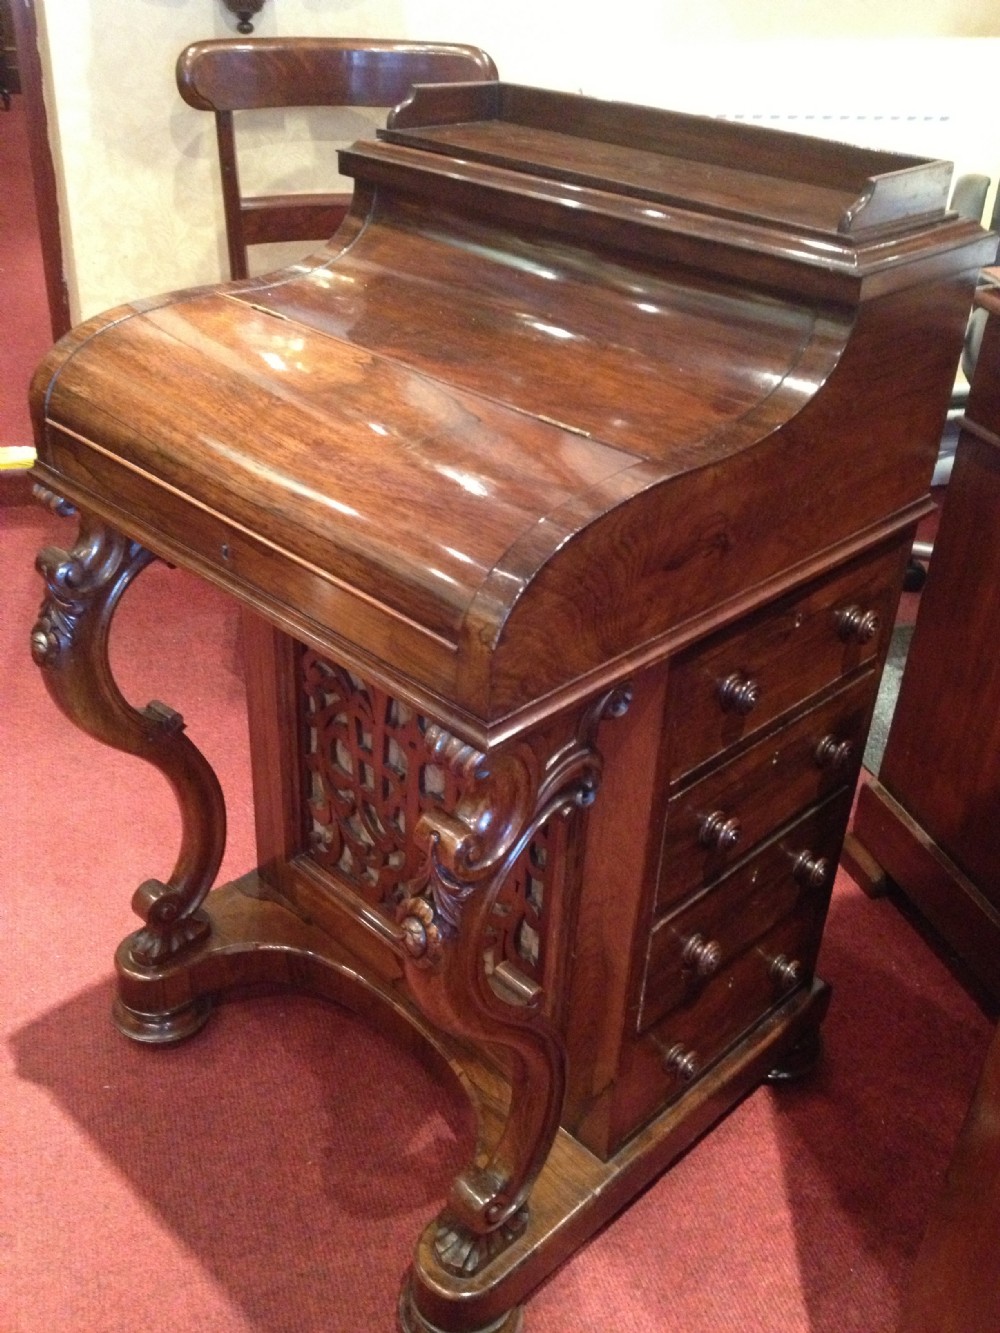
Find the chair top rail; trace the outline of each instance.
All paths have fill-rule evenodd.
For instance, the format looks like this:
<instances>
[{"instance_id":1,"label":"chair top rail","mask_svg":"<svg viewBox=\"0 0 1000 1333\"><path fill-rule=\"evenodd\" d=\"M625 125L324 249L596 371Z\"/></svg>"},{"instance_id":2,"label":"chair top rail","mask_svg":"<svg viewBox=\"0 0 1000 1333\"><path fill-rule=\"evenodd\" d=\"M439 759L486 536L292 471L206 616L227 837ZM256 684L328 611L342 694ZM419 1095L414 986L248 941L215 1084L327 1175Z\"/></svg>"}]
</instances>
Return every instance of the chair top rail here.
<instances>
[{"instance_id":1,"label":"chair top rail","mask_svg":"<svg viewBox=\"0 0 1000 1333\"><path fill-rule=\"evenodd\" d=\"M493 60L479 48L461 44L342 38L258 38L250 40L203 41L187 46L177 60L177 85L183 99L193 108L217 112L297 106L393 106L404 100L415 83L486 81L498 78Z\"/></svg>"}]
</instances>

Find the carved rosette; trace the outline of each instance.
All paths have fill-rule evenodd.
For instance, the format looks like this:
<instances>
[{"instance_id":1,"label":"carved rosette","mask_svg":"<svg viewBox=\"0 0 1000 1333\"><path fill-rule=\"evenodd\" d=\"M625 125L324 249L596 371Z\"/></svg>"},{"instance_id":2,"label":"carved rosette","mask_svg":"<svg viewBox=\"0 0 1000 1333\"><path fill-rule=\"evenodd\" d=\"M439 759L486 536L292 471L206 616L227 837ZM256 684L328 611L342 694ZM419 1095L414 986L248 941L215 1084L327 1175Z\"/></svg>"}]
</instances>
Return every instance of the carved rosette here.
<instances>
[{"instance_id":1,"label":"carved rosette","mask_svg":"<svg viewBox=\"0 0 1000 1333\"><path fill-rule=\"evenodd\" d=\"M527 749L504 755L490 767L483 754L432 723L425 732L431 755L452 773L463 796L454 815L441 808L423 813L415 831L416 842L424 847L429 860L421 877L408 884L409 894L400 904L397 914L409 958L422 966L436 966L440 961L445 940L457 934L464 902L498 862L504 850L513 847L512 832L526 822L533 792L532 755Z\"/></svg>"},{"instance_id":2,"label":"carved rosette","mask_svg":"<svg viewBox=\"0 0 1000 1333\"><path fill-rule=\"evenodd\" d=\"M585 714L576 736L551 757L540 774L532 750L525 744L488 758L433 724L426 730L432 753L457 775L463 795L454 813L436 809L422 814L415 834L428 850L428 867L397 912L409 957L420 966L435 967L440 963L445 942L457 935L464 903L477 888L487 884L498 892L509 871L556 815L564 816L593 802L600 781L601 759L593 744L601 718L622 716L632 699L628 687L619 687L602 697Z\"/></svg>"}]
</instances>

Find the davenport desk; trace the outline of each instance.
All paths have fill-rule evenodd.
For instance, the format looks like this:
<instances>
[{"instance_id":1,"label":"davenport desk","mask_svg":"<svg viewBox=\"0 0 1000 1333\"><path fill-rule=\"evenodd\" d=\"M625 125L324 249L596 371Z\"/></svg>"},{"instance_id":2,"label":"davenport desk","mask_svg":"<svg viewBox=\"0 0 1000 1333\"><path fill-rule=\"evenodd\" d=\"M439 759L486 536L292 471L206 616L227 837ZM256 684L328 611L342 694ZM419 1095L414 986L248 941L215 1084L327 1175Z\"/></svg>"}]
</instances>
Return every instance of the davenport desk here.
<instances>
[{"instance_id":1,"label":"davenport desk","mask_svg":"<svg viewBox=\"0 0 1000 1333\"><path fill-rule=\"evenodd\" d=\"M308 987L423 1036L460 1079L478 1111L479 1136L442 1209L419 1239L398 1314L409 1333L517 1329L521 1304L544 1277L765 1076L790 1076L813 1057L829 990L813 971L870 713L915 524L922 513L977 270L991 252L983 232L946 211L950 166L692 117L500 84L418 88L378 137L341 155L356 188L350 217L319 255L278 275L138 302L82 324L55 348L35 378L39 493L55 508L81 515L77 545L38 558L48 588L32 645L54 700L89 734L158 766L174 787L182 814L182 846L170 881L142 883L132 900L142 925L119 946L116 1023L131 1039L165 1044L195 1032L226 988L260 982ZM224 805L214 774L168 705L127 706L109 671L106 636L121 594L155 556L191 568L251 609L249 699L260 864L236 882L212 890L224 840Z\"/></svg>"}]
</instances>

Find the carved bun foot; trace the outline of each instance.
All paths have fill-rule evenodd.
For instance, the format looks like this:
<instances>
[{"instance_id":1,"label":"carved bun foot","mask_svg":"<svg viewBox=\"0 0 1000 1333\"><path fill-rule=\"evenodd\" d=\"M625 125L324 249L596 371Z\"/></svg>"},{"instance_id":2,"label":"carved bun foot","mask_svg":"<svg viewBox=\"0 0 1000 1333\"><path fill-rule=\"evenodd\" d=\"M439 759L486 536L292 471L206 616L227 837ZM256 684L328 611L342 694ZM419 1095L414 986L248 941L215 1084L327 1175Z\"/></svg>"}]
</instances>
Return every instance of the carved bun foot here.
<instances>
[{"instance_id":1,"label":"carved bun foot","mask_svg":"<svg viewBox=\"0 0 1000 1333\"><path fill-rule=\"evenodd\" d=\"M412 1273L408 1273L402 1287L398 1308L398 1325L402 1333L446 1333L439 1326L427 1320L417 1308L413 1296ZM524 1325L523 1307L517 1306L496 1320L486 1324L473 1326L462 1323L461 1333L520 1333Z\"/></svg>"},{"instance_id":2,"label":"carved bun foot","mask_svg":"<svg viewBox=\"0 0 1000 1333\"><path fill-rule=\"evenodd\" d=\"M193 1035L204 1026L212 1010L212 999L207 996L201 996L175 1009L160 1013L142 1012L128 1007L119 997L115 1000L112 1011L113 1020L119 1031L132 1040L143 1043L156 1044L173 1044Z\"/></svg>"},{"instance_id":3,"label":"carved bun foot","mask_svg":"<svg viewBox=\"0 0 1000 1333\"><path fill-rule=\"evenodd\" d=\"M766 1077L768 1083L779 1086L798 1082L811 1074L818 1063L822 1053L822 1045L821 1034L817 1029L807 1033L792 1045Z\"/></svg>"}]
</instances>

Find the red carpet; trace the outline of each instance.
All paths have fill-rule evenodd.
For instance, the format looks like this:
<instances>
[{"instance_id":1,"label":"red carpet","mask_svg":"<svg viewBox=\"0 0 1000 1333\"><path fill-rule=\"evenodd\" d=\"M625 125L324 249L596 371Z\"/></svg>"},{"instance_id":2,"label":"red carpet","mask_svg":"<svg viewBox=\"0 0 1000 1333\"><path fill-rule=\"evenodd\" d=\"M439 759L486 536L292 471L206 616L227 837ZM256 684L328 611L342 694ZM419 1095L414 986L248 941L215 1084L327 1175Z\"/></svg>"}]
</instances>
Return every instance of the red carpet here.
<instances>
[{"instance_id":1,"label":"red carpet","mask_svg":"<svg viewBox=\"0 0 1000 1333\"><path fill-rule=\"evenodd\" d=\"M7 941L0 990L5 1037L0 1108L0 1331L26 1333L390 1333L397 1288L417 1232L438 1207L469 1143L470 1120L462 1097L351 1016L309 996L274 996L224 1005L201 1035L173 1050L140 1049L116 1034L108 1019L114 946L134 925L127 902L139 880L169 872L177 843L170 791L157 773L78 734L50 703L26 648L41 589L31 563L39 545L72 542L73 524L34 509L0 506L4 607L0 636L3 676L3 938ZM890 902L870 902L841 875L821 970L834 986L825 1064L813 1082L794 1091L758 1091L548 1283L528 1305L527 1333L890 1333L924 1224L983 1058L992 1025ZM138 704L159 697L181 710L228 792L232 829L224 877L235 876L254 859L236 615L224 598L181 573L154 565L126 598L115 633L115 660L126 691Z\"/></svg>"},{"instance_id":2,"label":"red carpet","mask_svg":"<svg viewBox=\"0 0 1000 1333\"><path fill-rule=\"evenodd\" d=\"M27 405L27 387L34 369L52 343L30 173L23 98L15 95L9 112L0 111L0 447L32 444Z\"/></svg>"}]
</instances>

